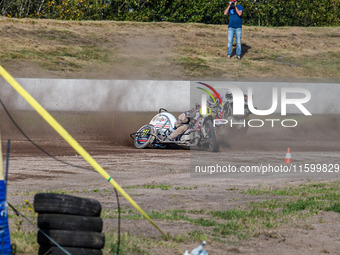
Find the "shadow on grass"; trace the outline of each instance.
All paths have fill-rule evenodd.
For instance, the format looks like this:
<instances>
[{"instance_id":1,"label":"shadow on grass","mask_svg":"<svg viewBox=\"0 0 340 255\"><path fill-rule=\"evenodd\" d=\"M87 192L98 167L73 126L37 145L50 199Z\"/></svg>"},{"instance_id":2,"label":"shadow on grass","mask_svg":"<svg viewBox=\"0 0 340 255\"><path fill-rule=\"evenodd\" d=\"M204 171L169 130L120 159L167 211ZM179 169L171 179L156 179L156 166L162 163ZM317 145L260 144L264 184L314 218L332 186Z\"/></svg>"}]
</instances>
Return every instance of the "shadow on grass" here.
<instances>
[{"instance_id":1,"label":"shadow on grass","mask_svg":"<svg viewBox=\"0 0 340 255\"><path fill-rule=\"evenodd\" d=\"M241 59L246 53L247 55L247 53L251 47L246 44L243 44L242 42L241 47ZM231 56L235 56L236 54L236 46L233 46L233 48Z\"/></svg>"}]
</instances>

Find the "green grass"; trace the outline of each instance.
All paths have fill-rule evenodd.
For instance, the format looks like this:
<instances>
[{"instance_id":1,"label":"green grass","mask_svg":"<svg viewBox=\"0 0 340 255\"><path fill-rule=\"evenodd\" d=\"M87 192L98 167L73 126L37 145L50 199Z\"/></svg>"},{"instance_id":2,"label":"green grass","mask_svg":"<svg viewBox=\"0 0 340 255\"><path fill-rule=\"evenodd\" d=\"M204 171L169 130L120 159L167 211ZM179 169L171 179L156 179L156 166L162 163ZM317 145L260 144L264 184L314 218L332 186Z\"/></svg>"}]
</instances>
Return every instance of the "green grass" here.
<instances>
[{"instance_id":1,"label":"green grass","mask_svg":"<svg viewBox=\"0 0 340 255\"><path fill-rule=\"evenodd\" d=\"M64 190L66 189L51 190L43 189L45 190L31 191L15 193L12 193L17 196L22 196L29 197L33 196L38 193L47 193L64 194L73 194L84 193L95 192L92 190L93 191L85 190L81 190L83 191L77 190Z\"/></svg>"},{"instance_id":2,"label":"green grass","mask_svg":"<svg viewBox=\"0 0 340 255\"><path fill-rule=\"evenodd\" d=\"M16 60L17 59L30 61L34 62L47 69L53 71L62 71L66 70L71 71L78 71L85 65L87 61L91 61L97 63L106 64L110 62L110 55L114 54L114 49L109 49L101 48L93 46L88 46L82 45L77 47L67 45L69 46L59 46L52 49L48 49L38 50L34 48L28 49L20 49L14 50L9 53L0 53L0 58L4 59L4 61Z\"/></svg>"},{"instance_id":3,"label":"green grass","mask_svg":"<svg viewBox=\"0 0 340 255\"><path fill-rule=\"evenodd\" d=\"M196 186L185 186L175 187L175 190L194 190L198 189L198 186L194 185Z\"/></svg>"},{"instance_id":4,"label":"green grass","mask_svg":"<svg viewBox=\"0 0 340 255\"><path fill-rule=\"evenodd\" d=\"M160 184L143 184L145 185L141 185L127 186L123 188L128 189L154 189L169 190L173 188L176 190L194 190L198 189L198 186L194 185L195 186L183 186L173 187L172 185Z\"/></svg>"},{"instance_id":5,"label":"green grass","mask_svg":"<svg viewBox=\"0 0 340 255\"><path fill-rule=\"evenodd\" d=\"M332 211L336 212L340 214L340 203L336 203L332 205L327 208L326 211Z\"/></svg>"},{"instance_id":6,"label":"green grass","mask_svg":"<svg viewBox=\"0 0 340 255\"><path fill-rule=\"evenodd\" d=\"M215 62L219 60L223 62L224 64L225 60L221 60L220 58L214 60L213 58L211 61L212 56L206 57L203 56L195 53L196 56L186 56L187 54L183 53L185 54L180 54L180 56L174 59L173 58L173 63L176 65L180 66L180 68L185 76L190 77L220 77L223 72L224 74L224 70L214 67L216 68L211 68L209 64L211 62ZM185 53L189 52L184 50ZM190 52L189 55L193 55Z\"/></svg>"},{"instance_id":7,"label":"green grass","mask_svg":"<svg viewBox=\"0 0 340 255\"><path fill-rule=\"evenodd\" d=\"M11 235L11 243L12 243L16 244L17 248L17 254L37 254L38 247L37 240L37 232L35 231L28 232L13 230L12 229L10 233Z\"/></svg>"},{"instance_id":8,"label":"green grass","mask_svg":"<svg viewBox=\"0 0 340 255\"><path fill-rule=\"evenodd\" d=\"M305 211L312 213L316 213L320 211L334 211L339 213L340 189L340 181L332 181L334 182L322 183L308 183L296 187L292 186L287 186L281 189L277 189L270 187L261 187L258 189L250 189L243 192L243 194L250 195L267 195L276 196L278 199L271 199L256 203L251 203L255 207L270 210L279 209L284 214L296 214Z\"/></svg>"},{"instance_id":9,"label":"green grass","mask_svg":"<svg viewBox=\"0 0 340 255\"><path fill-rule=\"evenodd\" d=\"M180 224L184 222L207 229L203 232L208 238L208 240L222 239L233 240L240 240L258 235L262 230L275 228L290 222L292 218L298 218L303 219L316 214L321 211L332 211L340 213L340 196L339 181L324 183L309 183L297 186L287 186L280 189L262 186L257 189L248 189L239 191L245 195L258 196L270 196L274 198L265 200L258 202L250 202L245 206L221 211L204 209L200 210L177 210L151 211L147 212L151 219L176 223ZM122 219L137 220L141 220L144 218L132 210L122 212ZM116 217L116 211L110 217Z\"/></svg>"},{"instance_id":10,"label":"green grass","mask_svg":"<svg viewBox=\"0 0 340 255\"><path fill-rule=\"evenodd\" d=\"M176 235L169 235L169 240L158 240L153 238L149 238L141 237L125 233L121 235L119 254L155 254L154 252L150 252L150 249L169 248L173 251L179 251L178 244L181 243L193 243L191 242L199 243L203 240L205 240L209 237L201 231L195 230L189 232ZM115 254L117 250L117 234L114 232L105 232L106 242L105 246L103 250L104 254Z\"/></svg>"},{"instance_id":11,"label":"green grass","mask_svg":"<svg viewBox=\"0 0 340 255\"><path fill-rule=\"evenodd\" d=\"M134 234L122 233L120 254L152 254L155 250L163 248L173 250L178 250L178 244L183 243L187 244L198 243L205 239L208 243L236 244L241 240L255 237L264 232L289 224L297 219L304 221L308 218L322 211L332 211L340 214L340 181L322 182L324 183L312 182L296 186L290 185L280 188L260 186L255 189L231 189L244 195L254 197L261 197L262 200L226 210L214 210L207 208L196 210L172 209L172 210L146 211L149 216L157 222L168 222L175 227L186 224L186 231L173 235L169 235L169 240L164 240L157 238L144 236L139 233ZM9 217L12 222L11 238L13 242L17 244L21 253L32 255L37 248L35 231L30 232L23 229L23 221L10 212ZM122 207L121 211L122 225L127 220L137 222L146 220L136 210ZM103 254L111 254L115 252L117 239L115 230L106 233L106 243ZM37 215L33 212L31 202L25 201L16 207L34 222ZM172 185L156 184L149 184L138 186L132 186L127 188L161 189L166 190L171 189ZM116 219L118 215L117 209L103 209L101 217L105 219ZM96 189L87 192L107 192L104 190ZM174 187L182 189L196 189L192 187Z\"/></svg>"},{"instance_id":12,"label":"green grass","mask_svg":"<svg viewBox=\"0 0 340 255\"><path fill-rule=\"evenodd\" d=\"M303 184L299 186L293 186L289 185L281 189L269 186L270 187L265 187L261 186L260 185L258 189L250 189L246 190L242 193L246 195L266 195L289 196L299 196L303 193L310 194L323 194L321 193L329 194L329 191L331 194L335 194L340 192L340 181L333 181L335 182L323 183L309 183Z\"/></svg>"},{"instance_id":13,"label":"green grass","mask_svg":"<svg viewBox=\"0 0 340 255\"><path fill-rule=\"evenodd\" d=\"M8 209L8 216L10 223L10 231L11 243L14 243L17 247L17 254L36 254L38 249L37 238L37 232L33 230L26 231L24 223L28 223L21 217L18 217L13 211L12 209ZM36 226L36 218L37 214L33 211L33 205L27 200L26 200L19 204L14 207L26 217Z\"/></svg>"},{"instance_id":14,"label":"green grass","mask_svg":"<svg viewBox=\"0 0 340 255\"><path fill-rule=\"evenodd\" d=\"M130 186L123 187L126 189L153 189L170 190L172 187L172 185L160 184L146 184L142 185L138 185Z\"/></svg>"},{"instance_id":15,"label":"green grass","mask_svg":"<svg viewBox=\"0 0 340 255\"><path fill-rule=\"evenodd\" d=\"M156 184L146 184L142 186L142 188L149 189L155 189L168 190L173 187L172 186L172 185Z\"/></svg>"},{"instance_id":16,"label":"green grass","mask_svg":"<svg viewBox=\"0 0 340 255\"><path fill-rule=\"evenodd\" d=\"M147 239L134 236L125 233L121 235L119 254L150 254L148 251L153 243L152 242L152 241ZM105 233L106 242L105 240L104 254L114 254L117 250L117 238L116 234L111 232L107 232L108 233Z\"/></svg>"}]
</instances>

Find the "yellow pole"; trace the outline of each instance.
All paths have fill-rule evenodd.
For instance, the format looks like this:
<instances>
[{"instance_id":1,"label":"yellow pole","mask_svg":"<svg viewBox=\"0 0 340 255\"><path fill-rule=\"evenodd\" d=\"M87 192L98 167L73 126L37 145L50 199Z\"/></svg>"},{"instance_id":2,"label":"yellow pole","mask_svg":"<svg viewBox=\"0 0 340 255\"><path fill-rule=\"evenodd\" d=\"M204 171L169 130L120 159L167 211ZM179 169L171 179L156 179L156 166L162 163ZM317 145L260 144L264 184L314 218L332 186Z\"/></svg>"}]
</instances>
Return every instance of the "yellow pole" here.
<instances>
[{"instance_id":1,"label":"yellow pole","mask_svg":"<svg viewBox=\"0 0 340 255\"><path fill-rule=\"evenodd\" d=\"M137 209L152 225L159 230L162 235L167 239L167 236L138 205L123 189L89 154L56 120L25 90L1 65L0 67L0 75L21 95L41 116L60 136L70 144L73 149L77 152L106 180L124 197L129 201L131 205Z\"/></svg>"}]
</instances>

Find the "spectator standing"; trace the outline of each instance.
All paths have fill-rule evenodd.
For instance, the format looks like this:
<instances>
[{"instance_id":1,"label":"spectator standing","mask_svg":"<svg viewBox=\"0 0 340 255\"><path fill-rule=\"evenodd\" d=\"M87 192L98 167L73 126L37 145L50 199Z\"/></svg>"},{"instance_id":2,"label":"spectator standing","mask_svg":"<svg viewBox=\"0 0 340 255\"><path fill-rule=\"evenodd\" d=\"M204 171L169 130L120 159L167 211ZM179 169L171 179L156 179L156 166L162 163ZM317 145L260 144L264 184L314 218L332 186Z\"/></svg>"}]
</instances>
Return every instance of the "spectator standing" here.
<instances>
[{"instance_id":1,"label":"spectator standing","mask_svg":"<svg viewBox=\"0 0 340 255\"><path fill-rule=\"evenodd\" d=\"M236 0L231 0L228 7L227 7L224 12L224 16L229 14L228 37L228 58L231 58L233 39L234 41L234 36L235 34L236 42L236 51L237 59L241 60L241 46L242 24L242 19L243 9L242 5L238 5Z\"/></svg>"}]
</instances>

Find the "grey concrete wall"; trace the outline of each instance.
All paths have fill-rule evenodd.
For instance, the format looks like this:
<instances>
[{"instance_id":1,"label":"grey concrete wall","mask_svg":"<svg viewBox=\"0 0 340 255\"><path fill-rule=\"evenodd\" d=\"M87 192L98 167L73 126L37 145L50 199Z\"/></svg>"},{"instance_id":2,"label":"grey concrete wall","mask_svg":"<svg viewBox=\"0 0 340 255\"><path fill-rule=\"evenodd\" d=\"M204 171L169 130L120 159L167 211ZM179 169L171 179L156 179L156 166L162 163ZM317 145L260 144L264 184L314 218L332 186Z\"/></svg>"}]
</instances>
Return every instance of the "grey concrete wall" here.
<instances>
[{"instance_id":1,"label":"grey concrete wall","mask_svg":"<svg viewBox=\"0 0 340 255\"><path fill-rule=\"evenodd\" d=\"M189 99L190 89L189 82L183 81L139 81L117 80L95 80L61 79L26 79L20 78L16 80L43 106L48 110L75 111L89 111L112 110L135 111L154 111L161 107L166 108L172 111L179 111L189 108ZM0 93L1 97L10 99L11 104L19 109L31 109L29 105L7 84L2 79Z\"/></svg>"},{"instance_id":2,"label":"grey concrete wall","mask_svg":"<svg viewBox=\"0 0 340 255\"><path fill-rule=\"evenodd\" d=\"M278 105L276 113L281 112L280 101L281 93L280 95L281 88L306 88L311 94L311 98L309 102L303 105L307 108L307 110L313 114L340 114L340 84L330 83L300 83L278 82L227 82L215 81L206 83L213 86L220 94L224 95L227 88L232 86L237 87L244 91L245 91L249 88L253 88L254 98L254 106L261 110L265 110L270 108L272 104L272 92L273 88L278 88ZM191 100L195 100L193 94L201 93L203 92L194 88L199 85L195 82L191 82L191 93L192 97ZM295 106L287 105L287 113L302 113ZM304 96L299 93L291 93L286 97L293 98L300 98Z\"/></svg>"},{"instance_id":3,"label":"grey concrete wall","mask_svg":"<svg viewBox=\"0 0 340 255\"><path fill-rule=\"evenodd\" d=\"M190 92L193 100L195 93L202 93L198 90L195 92L194 88L200 85L195 82L181 81L107 80L56 79L32 79L18 78L17 81L39 102L48 110L73 111L91 111L110 110L133 111L156 111L161 107L166 108L170 111L182 111L190 108ZM212 85L222 94L228 86L235 86L245 90L249 87L253 88L254 94L254 104L260 109L268 109L271 105L272 87L299 87L308 89L311 93L312 97L309 103L306 104L307 109L312 113L329 113L336 114L340 113L340 84L318 83L302 83L246 82L216 82L205 82ZM19 109L31 109L27 102L18 95L11 86L0 78L0 97L6 102ZM297 113L298 111L293 107L288 107L288 113ZM277 112L281 110L279 106Z\"/></svg>"}]
</instances>

